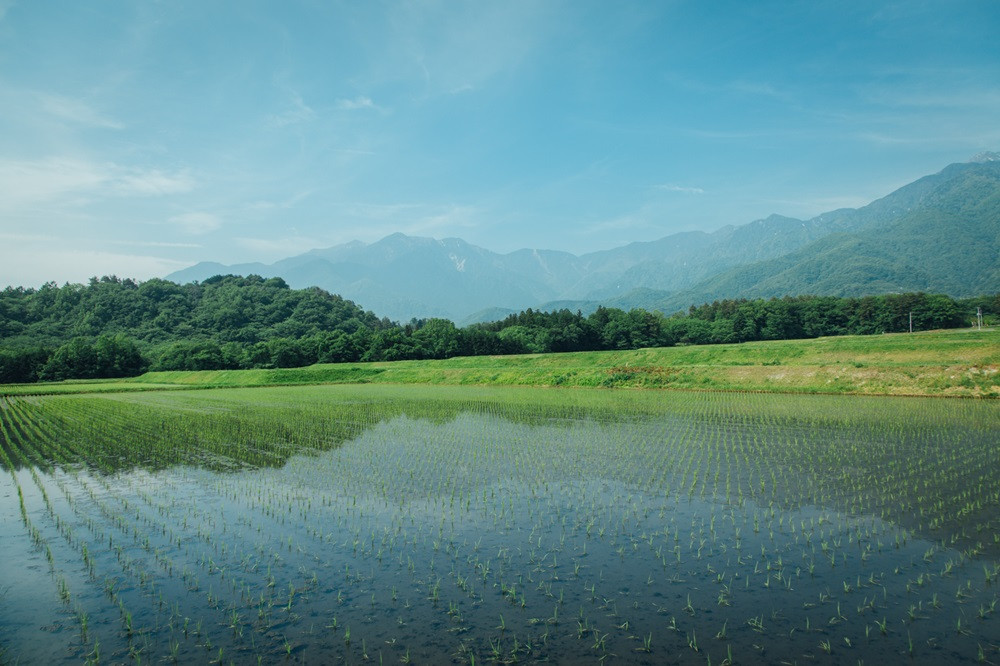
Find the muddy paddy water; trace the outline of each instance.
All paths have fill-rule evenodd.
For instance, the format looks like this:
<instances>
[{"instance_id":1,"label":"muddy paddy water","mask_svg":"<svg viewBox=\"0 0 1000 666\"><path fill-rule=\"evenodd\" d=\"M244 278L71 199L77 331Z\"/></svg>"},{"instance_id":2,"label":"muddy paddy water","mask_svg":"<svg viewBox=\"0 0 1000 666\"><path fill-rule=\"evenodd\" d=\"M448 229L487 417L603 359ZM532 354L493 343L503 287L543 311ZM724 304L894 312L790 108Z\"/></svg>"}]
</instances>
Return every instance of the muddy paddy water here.
<instances>
[{"instance_id":1,"label":"muddy paddy water","mask_svg":"<svg viewBox=\"0 0 1000 666\"><path fill-rule=\"evenodd\" d=\"M5 399L0 406L0 529L5 564L0 569L0 647L7 662L512 663L962 663L1000 660L1000 455L1000 406L992 402L871 398L603 391L332 386Z\"/></svg>"}]
</instances>

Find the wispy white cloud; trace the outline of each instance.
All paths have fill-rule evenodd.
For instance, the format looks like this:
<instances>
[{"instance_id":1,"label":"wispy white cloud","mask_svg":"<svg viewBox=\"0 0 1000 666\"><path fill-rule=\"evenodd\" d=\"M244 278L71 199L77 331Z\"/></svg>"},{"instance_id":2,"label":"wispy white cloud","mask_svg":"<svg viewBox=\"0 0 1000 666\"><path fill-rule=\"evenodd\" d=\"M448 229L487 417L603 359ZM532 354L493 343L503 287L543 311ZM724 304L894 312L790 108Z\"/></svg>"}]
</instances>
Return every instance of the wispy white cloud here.
<instances>
[{"instance_id":1,"label":"wispy white cloud","mask_svg":"<svg viewBox=\"0 0 1000 666\"><path fill-rule=\"evenodd\" d=\"M191 235L204 235L217 230L223 225L222 219L218 216L214 214L205 212L190 212L169 217L167 222L172 225L176 226L184 232Z\"/></svg>"},{"instance_id":2,"label":"wispy white cloud","mask_svg":"<svg viewBox=\"0 0 1000 666\"><path fill-rule=\"evenodd\" d=\"M291 108L279 114L271 115L268 118L268 122L271 126L280 128L295 124L306 122L313 120L317 115L314 109L305 103L302 97L298 93L293 93L291 97Z\"/></svg>"},{"instance_id":3,"label":"wispy white cloud","mask_svg":"<svg viewBox=\"0 0 1000 666\"><path fill-rule=\"evenodd\" d=\"M44 112L61 120L68 121L75 124L106 129L123 129L124 125L120 122L104 115L82 100L65 96L39 92L37 96L40 108Z\"/></svg>"},{"instance_id":4,"label":"wispy white cloud","mask_svg":"<svg viewBox=\"0 0 1000 666\"><path fill-rule=\"evenodd\" d=\"M698 187L682 186L674 184L662 184L655 186L655 189L663 191L688 194L705 194L705 189Z\"/></svg>"},{"instance_id":5,"label":"wispy white cloud","mask_svg":"<svg viewBox=\"0 0 1000 666\"><path fill-rule=\"evenodd\" d=\"M195 182L189 173L183 172L170 173L155 169L141 169L117 167L117 172L110 182L112 191L125 196L155 196L187 192L195 188Z\"/></svg>"},{"instance_id":6,"label":"wispy white cloud","mask_svg":"<svg viewBox=\"0 0 1000 666\"><path fill-rule=\"evenodd\" d=\"M101 163L69 157L51 157L37 160L22 160L0 159L0 208L10 209L25 205L44 203L57 203L71 196L111 197L116 196L156 196L186 192L195 188L195 181L186 171L168 172L156 169L123 166L113 163Z\"/></svg>"},{"instance_id":7,"label":"wispy white cloud","mask_svg":"<svg viewBox=\"0 0 1000 666\"><path fill-rule=\"evenodd\" d=\"M721 84L717 89L724 92L729 92L749 97L766 98L785 104L794 104L799 101L796 95L788 90L782 89L768 82L745 80L739 80Z\"/></svg>"},{"instance_id":8,"label":"wispy white cloud","mask_svg":"<svg viewBox=\"0 0 1000 666\"><path fill-rule=\"evenodd\" d=\"M680 89L699 94L716 94L720 93L730 95L734 94L743 96L771 98L783 102L791 102L796 99L791 92L766 81L746 79L730 80L719 80L692 78L678 71L662 73L664 80Z\"/></svg>"},{"instance_id":9,"label":"wispy white cloud","mask_svg":"<svg viewBox=\"0 0 1000 666\"><path fill-rule=\"evenodd\" d=\"M252 211L279 210L286 210L294 207L313 193L313 190L303 190L281 201L260 200L249 203L245 206L245 210Z\"/></svg>"},{"instance_id":10,"label":"wispy white cloud","mask_svg":"<svg viewBox=\"0 0 1000 666\"><path fill-rule=\"evenodd\" d=\"M377 109L379 108L370 97L360 95L352 99L341 99L337 101L336 105L338 109L343 110Z\"/></svg>"},{"instance_id":11,"label":"wispy white cloud","mask_svg":"<svg viewBox=\"0 0 1000 666\"><path fill-rule=\"evenodd\" d=\"M373 156L378 154L377 151L365 149L349 148L339 148L334 150L335 153L348 156Z\"/></svg>"},{"instance_id":12,"label":"wispy white cloud","mask_svg":"<svg viewBox=\"0 0 1000 666\"><path fill-rule=\"evenodd\" d=\"M75 159L58 157L39 160L0 160L0 206L9 207L13 204L30 203L56 199L71 193L98 189L106 185L110 179L106 170L99 165Z\"/></svg>"},{"instance_id":13,"label":"wispy white cloud","mask_svg":"<svg viewBox=\"0 0 1000 666\"><path fill-rule=\"evenodd\" d=\"M783 96L772 84L764 82L746 81L736 81L729 84L727 87L734 91L748 94L775 97Z\"/></svg>"}]
</instances>

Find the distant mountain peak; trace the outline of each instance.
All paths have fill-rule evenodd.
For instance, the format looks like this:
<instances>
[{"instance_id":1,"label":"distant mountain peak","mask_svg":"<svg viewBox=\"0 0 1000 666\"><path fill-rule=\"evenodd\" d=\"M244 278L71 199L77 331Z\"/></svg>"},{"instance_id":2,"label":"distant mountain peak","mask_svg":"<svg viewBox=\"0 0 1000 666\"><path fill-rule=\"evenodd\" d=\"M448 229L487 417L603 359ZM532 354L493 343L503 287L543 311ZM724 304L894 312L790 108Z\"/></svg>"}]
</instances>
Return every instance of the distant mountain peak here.
<instances>
[{"instance_id":1,"label":"distant mountain peak","mask_svg":"<svg viewBox=\"0 0 1000 666\"><path fill-rule=\"evenodd\" d=\"M989 151L984 151L975 155L968 160L971 163L983 163L1000 161L1000 153Z\"/></svg>"}]
</instances>

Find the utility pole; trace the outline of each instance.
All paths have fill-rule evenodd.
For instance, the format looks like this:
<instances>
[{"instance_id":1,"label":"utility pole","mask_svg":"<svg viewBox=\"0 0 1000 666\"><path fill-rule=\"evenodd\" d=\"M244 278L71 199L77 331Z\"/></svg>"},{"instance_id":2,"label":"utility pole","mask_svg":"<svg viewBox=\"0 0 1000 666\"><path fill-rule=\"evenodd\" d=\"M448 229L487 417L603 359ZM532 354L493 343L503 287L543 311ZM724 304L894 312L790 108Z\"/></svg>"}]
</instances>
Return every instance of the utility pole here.
<instances>
[{"instance_id":1,"label":"utility pole","mask_svg":"<svg viewBox=\"0 0 1000 666\"><path fill-rule=\"evenodd\" d=\"M912 335L913 329L913 314L911 310L909 313L909 333L911 333Z\"/></svg>"},{"instance_id":2,"label":"utility pole","mask_svg":"<svg viewBox=\"0 0 1000 666\"><path fill-rule=\"evenodd\" d=\"M977 306L977 325L979 330L982 330L982 309L980 305L978 308Z\"/></svg>"}]
</instances>

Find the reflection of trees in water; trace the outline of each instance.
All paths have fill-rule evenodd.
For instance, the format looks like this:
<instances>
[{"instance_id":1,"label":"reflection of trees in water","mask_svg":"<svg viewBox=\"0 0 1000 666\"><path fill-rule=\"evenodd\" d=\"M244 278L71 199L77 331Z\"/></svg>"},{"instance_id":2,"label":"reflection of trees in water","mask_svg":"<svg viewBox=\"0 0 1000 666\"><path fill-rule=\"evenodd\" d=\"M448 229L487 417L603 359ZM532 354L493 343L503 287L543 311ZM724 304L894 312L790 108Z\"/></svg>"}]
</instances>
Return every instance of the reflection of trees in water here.
<instances>
[{"instance_id":1,"label":"reflection of trees in water","mask_svg":"<svg viewBox=\"0 0 1000 666\"><path fill-rule=\"evenodd\" d=\"M998 439L997 406L985 402L819 396L516 389L379 387L303 387L7 399L0 413L4 465L83 465L109 473L138 468L153 471L182 463L219 471L284 465L292 454L327 451L357 438L377 426L405 416L417 436L432 443L438 436L470 444L492 439L509 447L530 447L551 482L596 475L649 492L707 496L735 506L747 501L784 510L812 505L891 520L932 539L963 547L972 555L998 552L1000 537L996 507L1000 490L1000 462L989 445ZM468 476L450 483L477 484L497 471L450 466L442 459L440 474ZM493 460L507 473L524 474L508 459Z\"/></svg>"}]
</instances>

